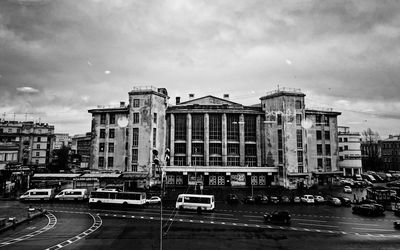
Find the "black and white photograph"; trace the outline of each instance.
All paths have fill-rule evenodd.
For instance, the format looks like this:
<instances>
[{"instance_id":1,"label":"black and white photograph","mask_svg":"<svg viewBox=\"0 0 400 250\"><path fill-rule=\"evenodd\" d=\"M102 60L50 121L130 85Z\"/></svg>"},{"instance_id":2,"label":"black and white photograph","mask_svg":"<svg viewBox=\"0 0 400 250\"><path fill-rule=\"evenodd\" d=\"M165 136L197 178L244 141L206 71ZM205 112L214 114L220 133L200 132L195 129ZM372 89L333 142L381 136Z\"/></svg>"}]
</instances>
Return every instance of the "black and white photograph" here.
<instances>
[{"instance_id":1,"label":"black and white photograph","mask_svg":"<svg viewBox=\"0 0 400 250\"><path fill-rule=\"evenodd\" d=\"M0 250L108 250L112 249L175 250L317 250L400 249L400 0L41 0L0 0Z\"/></svg>"}]
</instances>

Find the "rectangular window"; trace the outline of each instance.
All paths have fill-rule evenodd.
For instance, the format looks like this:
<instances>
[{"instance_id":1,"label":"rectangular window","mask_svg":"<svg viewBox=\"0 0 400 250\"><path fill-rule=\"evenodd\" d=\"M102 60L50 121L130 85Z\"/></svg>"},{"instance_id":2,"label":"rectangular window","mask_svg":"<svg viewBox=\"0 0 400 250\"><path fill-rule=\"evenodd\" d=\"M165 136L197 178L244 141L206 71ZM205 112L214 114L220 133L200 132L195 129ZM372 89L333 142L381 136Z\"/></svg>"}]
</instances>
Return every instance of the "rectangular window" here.
<instances>
[{"instance_id":1,"label":"rectangular window","mask_svg":"<svg viewBox=\"0 0 400 250\"><path fill-rule=\"evenodd\" d=\"M133 128L133 136L132 147L138 147L139 135L139 128Z\"/></svg>"},{"instance_id":2,"label":"rectangular window","mask_svg":"<svg viewBox=\"0 0 400 250\"><path fill-rule=\"evenodd\" d=\"M192 117L192 140L204 140L204 116L201 114L193 114Z\"/></svg>"},{"instance_id":3,"label":"rectangular window","mask_svg":"<svg viewBox=\"0 0 400 250\"><path fill-rule=\"evenodd\" d=\"M157 113L154 113L153 116L153 121L156 125L157 121Z\"/></svg>"},{"instance_id":4,"label":"rectangular window","mask_svg":"<svg viewBox=\"0 0 400 250\"><path fill-rule=\"evenodd\" d=\"M283 164L283 151L282 150L278 150L278 162L279 164Z\"/></svg>"},{"instance_id":5,"label":"rectangular window","mask_svg":"<svg viewBox=\"0 0 400 250\"><path fill-rule=\"evenodd\" d=\"M331 164L331 159L329 158L325 158L325 161L326 171L332 171Z\"/></svg>"},{"instance_id":6,"label":"rectangular window","mask_svg":"<svg viewBox=\"0 0 400 250\"><path fill-rule=\"evenodd\" d=\"M325 155L331 155L331 149L330 144L326 144L325 147Z\"/></svg>"},{"instance_id":7,"label":"rectangular window","mask_svg":"<svg viewBox=\"0 0 400 250\"><path fill-rule=\"evenodd\" d=\"M133 124L138 124L139 122L139 113L133 113L133 122L132 120Z\"/></svg>"},{"instance_id":8,"label":"rectangular window","mask_svg":"<svg viewBox=\"0 0 400 250\"><path fill-rule=\"evenodd\" d=\"M109 138L115 138L115 129L109 129Z\"/></svg>"},{"instance_id":9,"label":"rectangular window","mask_svg":"<svg viewBox=\"0 0 400 250\"><path fill-rule=\"evenodd\" d=\"M132 149L132 163L137 163L138 161L138 149Z\"/></svg>"},{"instance_id":10,"label":"rectangular window","mask_svg":"<svg viewBox=\"0 0 400 250\"><path fill-rule=\"evenodd\" d=\"M104 167L104 157L99 157L98 160L98 167L100 168Z\"/></svg>"},{"instance_id":11,"label":"rectangular window","mask_svg":"<svg viewBox=\"0 0 400 250\"><path fill-rule=\"evenodd\" d=\"M209 147L209 151L210 155L221 155L222 153L222 145L219 143L210 143Z\"/></svg>"},{"instance_id":12,"label":"rectangular window","mask_svg":"<svg viewBox=\"0 0 400 250\"><path fill-rule=\"evenodd\" d=\"M340 143L341 141L342 143L342 138L338 138Z\"/></svg>"},{"instance_id":13,"label":"rectangular window","mask_svg":"<svg viewBox=\"0 0 400 250\"><path fill-rule=\"evenodd\" d=\"M37 137L37 142L41 142L41 137Z\"/></svg>"},{"instance_id":14,"label":"rectangular window","mask_svg":"<svg viewBox=\"0 0 400 250\"><path fill-rule=\"evenodd\" d=\"M100 138L105 138L105 129L100 129Z\"/></svg>"},{"instance_id":15,"label":"rectangular window","mask_svg":"<svg viewBox=\"0 0 400 250\"><path fill-rule=\"evenodd\" d=\"M239 126L240 128L239 120L239 116L234 114L228 114L227 117L227 140L234 141L239 141Z\"/></svg>"},{"instance_id":16,"label":"rectangular window","mask_svg":"<svg viewBox=\"0 0 400 250\"><path fill-rule=\"evenodd\" d=\"M317 155L322 155L322 144L317 144Z\"/></svg>"},{"instance_id":17,"label":"rectangular window","mask_svg":"<svg viewBox=\"0 0 400 250\"><path fill-rule=\"evenodd\" d=\"M175 140L186 140L187 121L186 116L185 114L178 114L176 115L175 116Z\"/></svg>"},{"instance_id":18,"label":"rectangular window","mask_svg":"<svg viewBox=\"0 0 400 250\"><path fill-rule=\"evenodd\" d=\"M246 115L245 118L245 125L244 123L245 131L245 141L249 141L254 142L256 141L256 116L252 116Z\"/></svg>"},{"instance_id":19,"label":"rectangular window","mask_svg":"<svg viewBox=\"0 0 400 250\"><path fill-rule=\"evenodd\" d=\"M230 155L235 155L239 156L240 154L239 144L235 144L229 143L227 145L227 154Z\"/></svg>"},{"instance_id":20,"label":"rectangular window","mask_svg":"<svg viewBox=\"0 0 400 250\"><path fill-rule=\"evenodd\" d=\"M342 152L343 151L343 147L339 147L339 152Z\"/></svg>"},{"instance_id":21,"label":"rectangular window","mask_svg":"<svg viewBox=\"0 0 400 250\"><path fill-rule=\"evenodd\" d=\"M106 124L106 114L101 114L100 117L100 124Z\"/></svg>"},{"instance_id":22,"label":"rectangular window","mask_svg":"<svg viewBox=\"0 0 400 250\"><path fill-rule=\"evenodd\" d=\"M230 156L228 156L227 159L227 166L240 166L240 157Z\"/></svg>"},{"instance_id":23,"label":"rectangular window","mask_svg":"<svg viewBox=\"0 0 400 250\"><path fill-rule=\"evenodd\" d=\"M303 165L299 165L298 168L298 173L303 173L304 172L304 168Z\"/></svg>"},{"instance_id":24,"label":"rectangular window","mask_svg":"<svg viewBox=\"0 0 400 250\"><path fill-rule=\"evenodd\" d=\"M303 151L297 151L297 159L298 165L303 165Z\"/></svg>"},{"instance_id":25,"label":"rectangular window","mask_svg":"<svg viewBox=\"0 0 400 250\"><path fill-rule=\"evenodd\" d=\"M296 114L296 125L301 125L302 117L302 115L300 114Z\"/></svg>"},{"instance_id":26,"label":"rectangular window","mask_svg":"<svg viewBox=\"0 0 400 250\"><path fill-rule=\"evenodd\" d=\"M328 116L324 116L324 124L325 126L329 126L329 117Z\"/></svg>"},{"instance_id":27,"label":"rectangular window","mask_svg":"<svg viewBox=\"0 0 400 250\"><path fill-rule=\"evenodd\" d=\"M322 121L322 116L320 115L316 115L316 125L319 126L321 125Z\"/></svg>"},{"instance_id":28,"label":"rectangular window","mask_svg":"<svg viewBox=\"0 0 400 250\"><path fill-rule=\"evenodd\" d=\"M133 107L134 107L136 108L140 106L140 100L138 99L133 99Z\"/></svg>"},{"instance_id":29,"label":"rectangular window","mask_svg":"<svg viewBox=\"0 0 400 250\"><path fill-rule=\"evenodd\" d=\"M40 144L37 144L37 149L40 149Z\"/></svg>"},{"instance_id":30,"label":"rectangular window","mask_svg":"<svg viewBox=\"0 0 400 250\"><path fill-rule=\"evenodd\" d=\"M174 159L174 165L177 166L185 166L186 164L186 157L184 156L175 156Z\"/></svg>"},{"instance_id":31,"label":"rectangular window","mask_svg":"<svg viewBox=\"0 0 400 250\"><path fill-rule=\"evenodd\" d=\"M108 157L107 167L110 168L112 168L114 165L114 157Z\"/></svg>"},{"instance_id":32,"label":"rectangular window","mask_svg":"<svg viewBox=\"0 0 400 250\"><path fill-rule=\"evenodd\" d=\"M303 148L303 139L302 130L300 129L298 129L296 133L297 135L297 148Z\"/></svg>"},{"instance_id":33,"label":"rectangular window","mask_svg":"<svg viewBox=\"0 0 400 250\"><path fill-rule=\"evenodd\" d=\"M330 140L330 131L325 131L325 140Z\"/></svg>"},{"instance_id":34,"label":"rectangular window","mask_svg":"<svg viewBox=\"0 0 400 250\"><path fill-rule=\"evenodd\" d=\"M322 140L322 131L318 130L316 132L316 136L317 140Z\"/></svg>"},{"instance_id":35,"label":"rectangular window","mask_svg":"<svg viewBox=\"0 0 400 250\"><path fill-rule=\"evenodd\" d=\"M110 114L110 124L115 124L115 114Z\"/></svg>"},{"instance_id":36,"label":"rectangular window","mask_svg":"<svg viewBox=\"0 0 400 250\"><path fill-rule=\"evenodd\" d=\"M248 156L257 156L257 149L255 144L246 144L245 147L245 155Z\"/></svg>"},{"instance_id":37,"label":"rectangular window","mask_svg":"<svg viewBox=\"0 0 400 250\"><path fill-rule=\"evenodd\" d=\"M157 132L156 128L153 128L153 148L156 148L157 136Z\"/></svg>"},{"instance_id":38,"label":"rectangular window","mask_svg":"<svg viewBox=\"0 0 400 250\"><path fill-rule=\"evenodd\" d=\"M210 166L222 166L222 157L218 157L214 156L212 157L210 157L209 162Z\"/></svg>"},{"instance_id":39,"label":"rectangular window","mask_svg":"<svg viewBox=\"0 0 400 250\"><path fill-rule=\"evenodd\" d=\"M114 143L109 143L108 146L108 152L110 153L114 153Z\"/></svg>"},{"instance_id":40,"label":"rectangular window","mask_svg":"<svg viewBox=\"0 0 400 250\"><path fill-rule=\"evenodd\" d=\"M192 155L203 155L204 153L204 144L202 143L193 143L192 146Z\"/></svg>"},{"instance_id":41,"label":"rectangular window","mask_svg":"<svg viewBox=\"0 0 400 250\"><path fill-rule=\"evenodd\" d=\"M295 103L295 109L302 109L302 104L301 100L296 100Z\"/></svg>"},{"instance_id":42,"label":"rectangular window","mask_svg":"<svg viewBox=\"0 0 400 250\"><path fill-rule=\"evenodd\" d=\"M192 156L191 161L192 159L192 166L204 166L204 157L202 156Z\"/></svg>"},{"instance_id":43,"label":"rectangular window","mask_svg":"<svg viewBox=\"0 0 400 250\"><path fill-rule=\"evenodd\" d=\"M99 143L99 152L104 152L105 148L105 143Z\"/></svg>"},{"instance_id":44,"label":"rectangular window","mask_svg":"<svg viewBox=\"0 0 400 250\"><path fill-rule=\"evenodd\" d=\"M246 166L250 167L257 166L257 157L253 156L246 156L245 158L245 162Z\"/></svg>"},{"instance_id":45,"label":"rectangular window","mask_svg":"<svg viewBox=\"0 0 400 250\"><path fill-rule=\"evenodd\" d=\"M175 143L175 154L186 154L186 143Z\"/></svg>"},{"instance_id":46,"label":"rectangular window","mask_svg":"<svg viewBox=\"0 0 400 250\"><path fill-rule=\"evenodd\" d=\"M348 138L346 138L348 137L344 138L344 142L348 142Z\"/></svg>"},{"instance_id":47,"label":"rectangular window","mask_svg":"<svg viewBox=\"0 0 400 250\"><path fill-rule=\"evenodd\" d=\"M323 168L323 162L322 158L318 158L317 161L317 166L318 170L322 170Z\"/></svg>"},{"instance_id":48,"label":"rectangular window","mask_svg":"<svg viewBox=\"0 0 400 250\"><path fill-rule=\"evenodd\" d=\"M40 155L40 153L38 152L36 152L36 156L39 157Z\"/></svg>"},{"instance_id":49,"label":"rectangular window","mask_svg":"<svg viewBox=\"0 0 400 250\"><path fill-rule=\"evenodd\" d=\"M209 136L210 140L216 140L220 141L222 138L222 119L220 114L210 114L209 117Z\"/></svg>"}]
</instances>

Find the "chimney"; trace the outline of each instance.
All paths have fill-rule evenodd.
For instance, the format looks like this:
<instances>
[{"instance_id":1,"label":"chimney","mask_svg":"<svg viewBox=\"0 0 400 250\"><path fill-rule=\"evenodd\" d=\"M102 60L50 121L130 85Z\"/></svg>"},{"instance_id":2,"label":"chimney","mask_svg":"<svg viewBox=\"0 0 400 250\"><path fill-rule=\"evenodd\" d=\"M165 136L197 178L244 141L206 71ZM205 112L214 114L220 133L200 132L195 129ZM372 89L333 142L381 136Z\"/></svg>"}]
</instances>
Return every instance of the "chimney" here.
<instances>
[{"instance_id":1,"label":"chimney","mask_svg":"<svg viewBox=\"0 0 400 250\"><path fill-rule=\"evenodd\" d=\"M389 135L389 139L393 139L393 135Z\"/></svg>"},{"instance_id":2,"label":"chimney","mask_svg":"<svg viewBox=\"0 0 400 250\"><path fill-rule=\"evenodd\" d=\"M229 94L223 94L223 98L227 100L229 100Z\"/></svg>"},{"instance_id":3,"label":"chimney","mask_svg":"<svg viewBox=\"0 0 400 250\"><path fill-rule=\"evenodd\" d=\"M176 97L176 105L180 104L180 97Z\"/></svg>"},{"instance_id":4,"label":"chimney","mask_svg":"<svg viewBox=\"0 0 400 250\"><path fill-rule=\"evenodd\" d=\"M121 101L120 104L120 108L124 108L125 106L125 102Z\"/></svg>"},{"instance_id":5,"label":"chimney","mask_svg":"<svg viewBox=\"0 0 400 250\"><path fill-rule=\"evenodd\" d=\"M194 95L195 96L192 92L190 95L189 93L189 100L190 100L194 99Z\"/></svg>"}]
</instances>

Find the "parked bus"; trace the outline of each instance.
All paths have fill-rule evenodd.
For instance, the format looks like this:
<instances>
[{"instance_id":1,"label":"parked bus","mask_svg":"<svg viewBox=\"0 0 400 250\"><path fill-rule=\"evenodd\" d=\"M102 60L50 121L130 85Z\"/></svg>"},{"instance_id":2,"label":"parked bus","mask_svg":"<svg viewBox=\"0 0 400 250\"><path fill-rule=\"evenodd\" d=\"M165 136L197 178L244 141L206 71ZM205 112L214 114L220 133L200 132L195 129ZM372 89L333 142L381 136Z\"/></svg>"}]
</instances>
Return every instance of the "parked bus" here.
<instances>
[{"instance_id":1,"label":"parked bus","mask_svg":"<svg viewBox=\"0 0 400 250\"><path fill-rule=\"evenodd\" d=\"M138 205L140 206L145 204L146 202L146 193L142 192L120 192L116 190L98 190L90 192L90 196L89 201L89 205L97 204L98 205L105 204L126 205L124 206L131 205Z\"/></svg>"},{"instance_id":2,"label":"parked bus","mask_svg":"<svg viewBox=\"0 0 400 250\"><path fill-rule=\"evenodd\" d=\"M187 209L196 210L199 212L203 210L206 210L213 211L215 207L215 200L214 195L208 195L188 194L179 194L176 203L176 208L179 209Z\"/></svg>"},{"instance_id":3,"label":"parked bus","mask_svg":"<svg viewBox=\"0 0 400 250\"><path fill-rule=\"evenodd\" d=\"M65 189L55 196L56 201L57 200L69 200L80 201L84 200L88 198L87 191L86 189Z\"/></svg>"},{"instance_id":4,"label":"parked bus","mask_svg":"<svg viewBox=\"0 0 400 250\"><path fill-rule=\"evenodd\" d=\"M30 190L29 190L22 195L20 196L20 200L23 201L33 200L48 201L54 198L54 190L52 189L32 189Z\"/></svg>"}]
</instances>

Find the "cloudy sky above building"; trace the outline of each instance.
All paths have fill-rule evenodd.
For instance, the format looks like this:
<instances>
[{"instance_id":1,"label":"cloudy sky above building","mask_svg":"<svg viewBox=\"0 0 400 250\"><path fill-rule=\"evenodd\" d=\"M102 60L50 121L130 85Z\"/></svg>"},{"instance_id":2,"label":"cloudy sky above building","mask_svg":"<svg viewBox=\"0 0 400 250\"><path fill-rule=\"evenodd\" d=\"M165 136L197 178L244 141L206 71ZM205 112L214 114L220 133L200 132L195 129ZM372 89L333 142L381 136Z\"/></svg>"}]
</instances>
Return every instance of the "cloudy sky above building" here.
<instances>
[{"instance_id":1,"label":"cloudy sky above building","mask_svg":"<svg viewBox=\"0 0 400 250\"><path fill-rule=\"evenodd\" d=\"M231 100L247 105L259 103L259 97L278 87L300 88L306 95L306 106L329 108L343 112L339 119L340 125L349 126L354 130L362 131L369 127L379 132L383 136L400 133L398 125L400 120L400 38L400 3L396 1L360 1L268 0L207 1L195 0L137 1L121 0L117 1L85 0L80 1L56 0L2 0L0 4L0 113L8 120L35 120L55 124L56 132L83 133L90 131L91 118L87 110L98 105L118 105L119 101L127 101L129 91L134 86L150 85L167 88L173 105L176 96L181 96L183 102L191 92L198 97L209 94L221 97L225 93L229 93Z\"/></svg>"}]
</instances>

